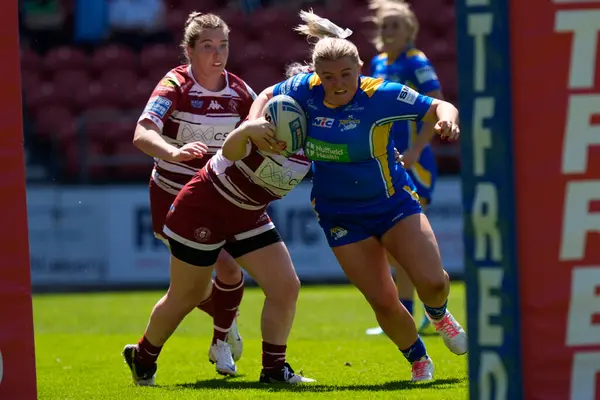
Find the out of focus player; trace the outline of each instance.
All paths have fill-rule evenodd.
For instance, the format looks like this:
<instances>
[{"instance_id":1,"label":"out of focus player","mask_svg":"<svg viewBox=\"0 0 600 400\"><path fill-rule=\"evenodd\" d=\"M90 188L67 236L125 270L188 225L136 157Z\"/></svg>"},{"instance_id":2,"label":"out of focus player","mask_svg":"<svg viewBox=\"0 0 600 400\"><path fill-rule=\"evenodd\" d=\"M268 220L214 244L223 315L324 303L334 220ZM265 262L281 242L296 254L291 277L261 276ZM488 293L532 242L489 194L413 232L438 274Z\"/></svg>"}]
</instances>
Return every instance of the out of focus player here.
<instances>
[{"instance_id":1,"label":"out of focus player","mask_svg":"<svg viewBox=\"0 0 600 400\"><path fill-rule=\"evenodd\" d=\"M149 186L150 201L153 229L156 236L168 245L163 229L166 216L172 203L179 192L198 170L202 168L221 147L229 133L245 118L256 95L243 80L225 70L229 51L228 33L229 29L226 23L217 15L194 12L190 14L186 22L182 47L188 63L170 70L156 87L138 122L133 142L140 149L156 159ZM243 274L235 260L225 252L221 253L215 268L216 275L210 296L197 306L214 319L214 333L209 355L210 361L215 361L220 353L231 352L234 360L238 360L242 353L242 340L238 332L234 318L243 295ZM139 365L152 366L161 349L161 344L166 338L148 330L136 346L126 347L126 357L134 357ZM155 306L151 323L170 325L168 314L172 313L164 295Z\"/></svg>"},{"instance_id":2,"label":"out of focus player","mask_svg":"<svg viewBox=\"0 0 600 400\"><path fill-rule=\"evenodd\" d=\"M287 158L271 152L279 144L274 138L274 126L261 118L243 123L229 134L221 149L179 192L167 216L164 231L169 242L171 275L169 292L163 299L163 306L168 312L154 310L146 331L156 338L155 346L162 346L189 312L209 294L213 268L217 265L221 253L224 249L249 272L261 287L266 297L261 317L262 341L262 370L259 382L292 384L314 381L296 374L286 360L287 341L293 322L300 285L289 254L266 211L269 202L282 198L300 182L310 169L310 163L301 149ZM135 357L138 353L134 345L128 345L124 353L136 383L148 385L153 384L156 371L156 354L149 365L146 357ZM218 372L227 375L237 375L237 369L229 352L214 352ZM234 314L230 314L226 325L233 322Z\"/></svg>"},{"instance_id":3,"label":"out of focus player","mask_svg":"<svg viewBox=\"0 0 600 400\"><path fill-rule=\"evenodd\" d=\"M388 0L381 0L371 4L376 10L376 21L379 31L374 44L381 53L373 58L371 65L371 76L404 84L427 96L442 99L441 86L434 69L423 52L415 48L413 44L418 33L418 20L408 4L400 1ZM435 133L431 124L409 121L401 121L394 124L391 132L395 146L402 154L405 168L415 184L421 205L425 212L431 201L437 175L436 161L430 143ZM388 258L396 273L396 283L400 301L413 314L414 286L403 268L388 253ZM367 334L376 335L384 333L380 326L366 330ZM423 331L429 324L428 318L424 315L418 331Z\"/></svg>"}]
</instances>

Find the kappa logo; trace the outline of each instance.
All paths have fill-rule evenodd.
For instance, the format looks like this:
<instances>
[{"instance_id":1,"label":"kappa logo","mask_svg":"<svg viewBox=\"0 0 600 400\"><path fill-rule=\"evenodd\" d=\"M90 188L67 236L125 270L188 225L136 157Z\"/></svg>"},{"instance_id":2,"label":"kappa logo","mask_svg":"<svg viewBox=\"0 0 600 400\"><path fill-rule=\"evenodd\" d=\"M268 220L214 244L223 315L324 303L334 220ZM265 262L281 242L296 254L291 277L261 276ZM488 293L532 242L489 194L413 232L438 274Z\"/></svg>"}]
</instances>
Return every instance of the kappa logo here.
<instances>
[{"instance_id":1,"label":"kappa logo","mask_svg":"<svg viewBox=\"0 0 600 400\"><path fill-rule=\"evenodd\" d=\"M225 108L215 100L211 100L211 101L208 107L208 110L222 110Z\"/></svg>"}]
</instances>

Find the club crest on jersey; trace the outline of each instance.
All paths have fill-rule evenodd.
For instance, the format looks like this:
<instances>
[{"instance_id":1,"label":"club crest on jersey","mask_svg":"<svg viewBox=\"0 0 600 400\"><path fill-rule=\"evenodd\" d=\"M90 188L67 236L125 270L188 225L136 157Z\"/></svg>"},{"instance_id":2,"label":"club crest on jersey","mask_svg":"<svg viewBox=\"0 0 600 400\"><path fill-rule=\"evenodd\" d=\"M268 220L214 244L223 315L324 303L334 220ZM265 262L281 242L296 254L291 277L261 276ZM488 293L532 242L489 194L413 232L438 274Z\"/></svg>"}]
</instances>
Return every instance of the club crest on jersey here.
<instances>
[{"instance_id":1,"label":"club crest on jersey","mask_svg":"<svg viewBox=\"0 0 600 400\"><path fill-rule=\"evenodd\" d=\"M348 118L339 121L339 126L342 131L345 131L350 130L355 128L360 124L360 120L356 119L351 115L349 115Z\"/></svg>"},{"instance_id":2,"label":"club crest on jersey","mask_svg":"<svg viewBox=\"0 0 600 400\"><path fill-rule=\"evenodd\" d=\"M202 100L191 100L191 106L194 108L202 108L204 104L204 101Z\"/></svg>"},{"instance_id":3,"label":"club crest on jersey","mask_svg":"<svg viewBox=\"0 0 600 400\"><path fill-rule=\"evenodd\" d=\"M344 228L339 227L335 227L330 229L330 236L335 240L341 239L342 238L348 234L348 231Z\"/></svg>"},{"instance_id":4,"label":"club crest on jersey","mask_svg":"<svg viewBox=\"0 0 600 400\"><path fill-rule=\"evenodd\" d=\"M238 103L237 101L232 99L233 100L230 100L228 108L230 112L235 114L236 113L238 112Z\"/></svg>"},{"instance_id":5,"label":"club crest on jersey","mask_svg":"<svg viewBox=\"0 0 600 400\"><path fill-rule=\"evenodd\" d=\"M203 227L199 228L197 228L194 232L194 237L199 243L203 243L209 240L211 235L211 231L207 228Z\"/></svg>"},{"instance_id":6,"label":"club crest on jersey","mask_svg":"<svg viewBox=\"0 0 600 400\"><path fill-rule=\"evenodd\" d=\"M321 127L330 128L332 127L335 121L336 120L332 118L320 117L315 117L313 120L312 125L315 126Z\"/></svg>"}]
</instances>

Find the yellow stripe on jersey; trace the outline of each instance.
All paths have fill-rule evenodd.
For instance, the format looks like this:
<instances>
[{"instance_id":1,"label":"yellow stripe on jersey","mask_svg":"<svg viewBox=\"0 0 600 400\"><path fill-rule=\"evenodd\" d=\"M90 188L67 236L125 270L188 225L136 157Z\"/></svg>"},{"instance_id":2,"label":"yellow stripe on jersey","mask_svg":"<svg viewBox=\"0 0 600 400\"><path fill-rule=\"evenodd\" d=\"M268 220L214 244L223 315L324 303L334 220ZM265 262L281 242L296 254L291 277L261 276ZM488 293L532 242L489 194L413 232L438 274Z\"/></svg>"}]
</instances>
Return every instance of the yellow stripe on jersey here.
<instances>
[{"instance_id":1,"label":"yellow stripe on jersey","mask_svg":"<svg viewBox=\"0 0 600 400\"><path fill-rule=\"evenodd\" d=\"M371 129L370 136L372 156L377 160L382 178L386 189L387 196L390 197L395 194L395 190L392 179L390 167L389 167L387 150L392 123L388 123L381 125L376 125Z\"/></svg>"},{"instance_id":2,"label":"yellow stripe on jersey","mask_svg":"<svg viewBox=\"0 0 600 400\"><path fill-rule=\"evenodd\" d=\"M321 85L321 81L318 75L317 74L313 74L309 79L309 89L313 89L314 86L318 86Z\"/></svg>"},{"instance_id":3,"label":"yellow stripe on jersey","mask_svg":"<svg viewBox=\"0 0 600 400\"><path fill-rule=\"evenodd\" d=\"M419 57L427 59L427 58L423 52L417 49L412 49L408 51L407 52L407 58Z\"/></svg>"},{"instance_id":4,"label":"yellow stripe on jersey","mask_svg":"<svg viewBox=\"0 0 600 400\"><path fill-rule=\"evenodd\" d=\"M430 188L432 179L431 172L424 168L419 162L415 162L411 169L412 172L415 177L419 182L420 183L427 188Z\"/></svg>"},{"instance_id":5,"label":"yellow stripe on jersey","mask_svg":"<svg viewBox=\"0 0 600 400\"><path fill-rule=\"evenodd\" d=\"M361 80L360 84L360 88L371 98L376 91L381 85L384 81L384 80L380 78L376 79L371 77L363 77Z\"/></svg>"},{"instance_id":6,"label":"yellow stripe on jersey","mask_svg":"<svg viewBox=\"0 0 600 400\"><path fill-rule=\"evenodd\" d=\"M403 188L407 193L411 195L411 196L414 200L419 201L419 196L416 191L412 190L412 188L407 185L406 184Z\"/></svg>"}]
</instances>

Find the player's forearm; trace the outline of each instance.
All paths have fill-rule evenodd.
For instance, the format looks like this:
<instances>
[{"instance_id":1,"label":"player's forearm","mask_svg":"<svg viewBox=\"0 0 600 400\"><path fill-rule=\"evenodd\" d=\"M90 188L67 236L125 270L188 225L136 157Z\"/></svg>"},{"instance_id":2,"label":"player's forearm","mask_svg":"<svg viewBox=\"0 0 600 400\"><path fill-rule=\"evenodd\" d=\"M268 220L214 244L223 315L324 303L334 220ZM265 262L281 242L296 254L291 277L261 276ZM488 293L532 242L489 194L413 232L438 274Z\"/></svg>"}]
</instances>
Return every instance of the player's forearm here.
<instances>
[{"instance_id":1,"label":"player's forearm","mask_svg":"<svg viewBox=\"0 0 600 400\"><path fill-rule=\"evenodd\" d=\"M176 150L176 147L166 142L157 131L150 129L142 123L139 123L136 128L133 140L133 144L139 149L149 156L165 160L171 160Z\"/></svg>"},{"instance_id":2,"label":"player's forearm","mask_svg":"<svg viewBox=\"0 0 600 400\"><path fill-rule=\"evenodd\" d=\"M437 120L440 121L450 121L456 123L458 123L459 114L457 108L449 102L438 100L433 100L438 102L435 112L436 112Z\"/></svg>"},{"instance_id":3,"label":"player's forearm","mask_svg":"<svg viewBox=\"0 0 600 400\"><path fill-rule=\"evenodd\" d=\"M416 150L420 153L431 141L435 135L434 125L424 122L421 129L419 133L412 144L412 148Z\"/></svg>"},{"instance_id":4,"label":"player's forearm","mask_svg":"<svg viewBox=\"0 0 600 400\"><path fill-rule=\"evenodd\" d=\"M243 159L247 153L247 148L249 139L245 131L245 123L243 123L235 129L228 135L223 144L222 153L224 157L231 161L235 161Z\"/></svg>"},{"instance_id":5,"label":"player's forearm","mask_svg":"<svg viewBox=\"0 0 600 400\"><path fill-rule=\"evenodd\" d=\"M271 86L262 91L257 97L254 101L249 112L248 117L249 120L254 120L262 116L262 111L267 103L273 96L273 92L274 86Z\"/></svg>"}]
</instances>

